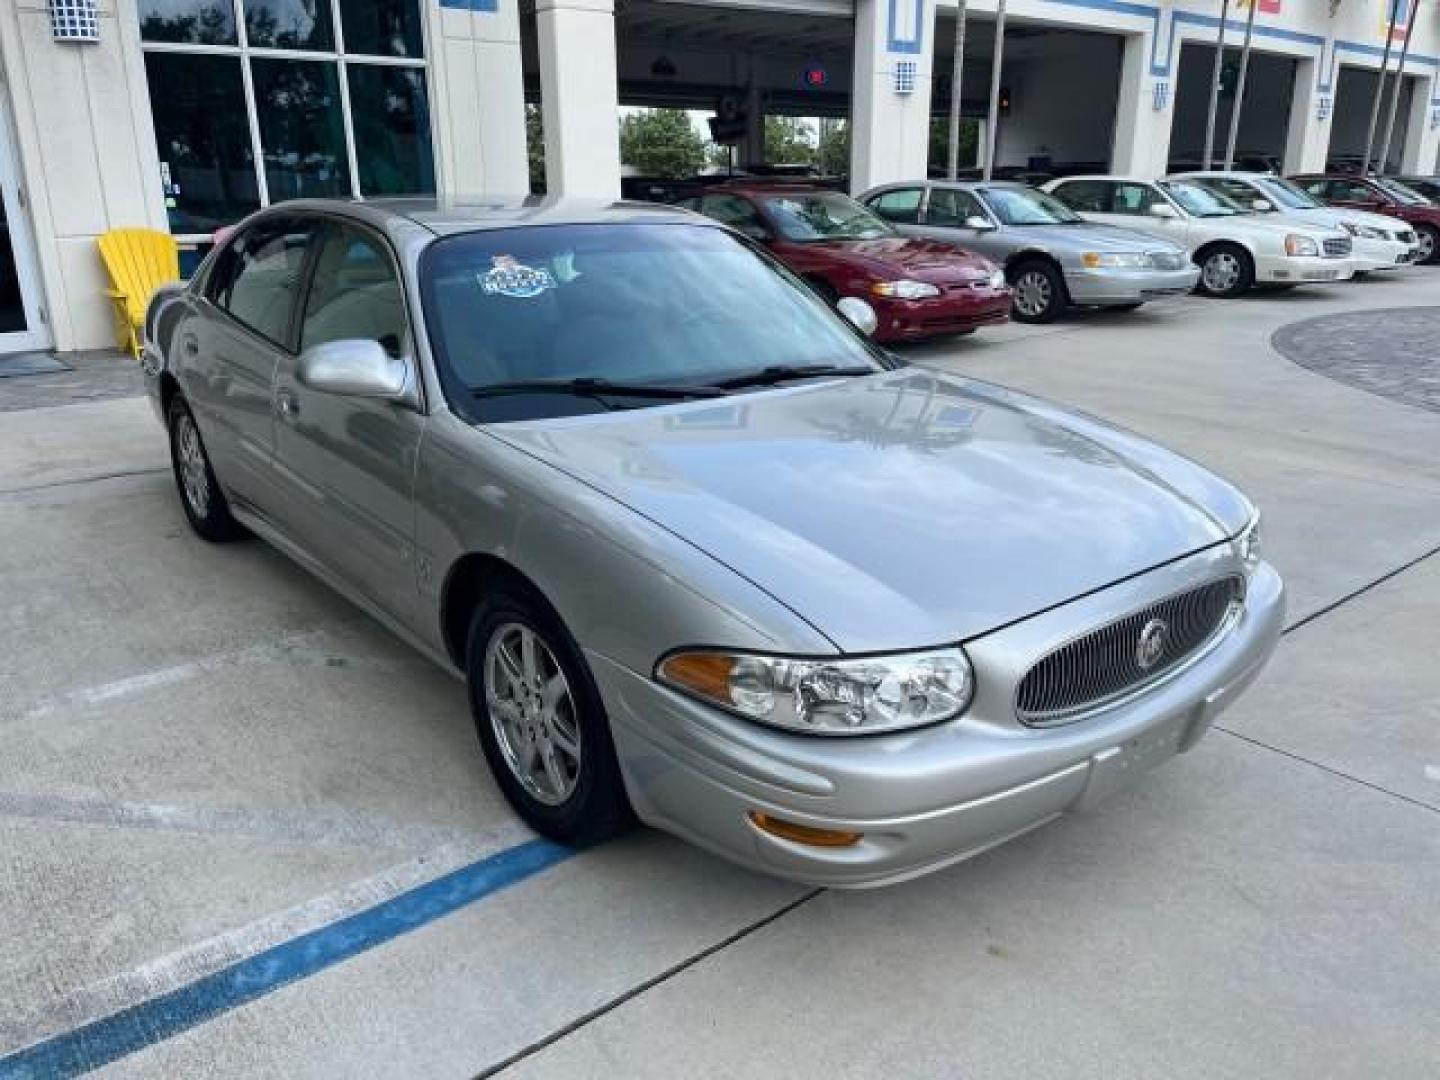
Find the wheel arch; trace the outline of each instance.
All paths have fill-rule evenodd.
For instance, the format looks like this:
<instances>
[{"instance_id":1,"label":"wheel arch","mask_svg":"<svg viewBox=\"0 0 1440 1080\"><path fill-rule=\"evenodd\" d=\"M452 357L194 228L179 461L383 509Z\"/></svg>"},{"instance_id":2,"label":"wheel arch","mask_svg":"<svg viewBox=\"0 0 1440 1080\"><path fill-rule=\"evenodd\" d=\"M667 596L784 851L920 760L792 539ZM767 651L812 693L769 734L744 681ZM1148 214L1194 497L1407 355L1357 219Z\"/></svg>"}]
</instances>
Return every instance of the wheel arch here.
<instances>
[{"instance_id":1,"label":"wheel arch","mask_svg":"<svg viewBox=\"0 0 1440 1080\"><path fill-rule=\"evenodd\" d=\"M558 618L558 613L540 588L514 564L499 556L485 552L469 552L456 559L447 572L440 592L440 626L442 642L447 656L458 669L465 669L467 638L475 611L486 596L502 583L519 585L529 592Z\"/></svg>"}]
</instances>

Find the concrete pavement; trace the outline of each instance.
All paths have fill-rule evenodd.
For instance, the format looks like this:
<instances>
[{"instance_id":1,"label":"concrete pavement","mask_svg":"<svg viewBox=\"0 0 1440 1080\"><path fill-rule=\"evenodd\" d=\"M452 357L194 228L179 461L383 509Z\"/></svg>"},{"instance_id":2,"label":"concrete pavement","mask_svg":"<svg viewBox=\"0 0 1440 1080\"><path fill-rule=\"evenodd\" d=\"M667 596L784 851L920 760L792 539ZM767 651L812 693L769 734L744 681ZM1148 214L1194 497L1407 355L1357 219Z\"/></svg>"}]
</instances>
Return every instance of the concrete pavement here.
<instances>
[{"instance_id":1,"label":"concrete pavement","mask_svg":"<svg viewBox=\"0 0 1440 1080\"><path fill-rule=\"evenodd\" d=\"M865 1076L1430 1076L1440 1051L1433 1013L1440 996L1440 914L1440 671L1434 664L1440 591L1440 417L1304 372L1268 348L1278 326L1324 312L1430 304L1440 278L1418 269L1387 281L1223 304L1190 300L909 350L909 356L1066 401L1169 443L1238 480L1265 510L1267 551L1291 581L1293 623L1268 674L1207 740L1118 799L938 875L874 893L821 893L746 874L667 837L644 831L578 856L391 941L116 1060L101 1075L402 1076ZM486 774L458 685L261 544L207 547L186 532L149 407L135 398L7 414L0 435L0 573L9 601L0 620L0 926L0 1055L176 984L525 838Z\"/></svg>"}]
</instances>

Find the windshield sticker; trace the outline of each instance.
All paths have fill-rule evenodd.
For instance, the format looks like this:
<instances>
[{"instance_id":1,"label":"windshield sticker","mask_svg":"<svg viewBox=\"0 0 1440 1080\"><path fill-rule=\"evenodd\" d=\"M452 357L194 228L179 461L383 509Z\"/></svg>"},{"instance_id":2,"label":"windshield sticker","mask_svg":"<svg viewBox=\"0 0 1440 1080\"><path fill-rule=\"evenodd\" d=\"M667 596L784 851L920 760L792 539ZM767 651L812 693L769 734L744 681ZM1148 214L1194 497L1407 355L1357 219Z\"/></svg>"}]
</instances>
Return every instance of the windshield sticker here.
<instances>
[{"instance_id":1,"label":"windshield sticker","mask_svg":"<svg viewBox=\"0 0 1440 1080\"><path fill-rule=\"evenodd\" d=\"M490 295L501 295L513 298L533 298L554 287L556 283L552 275L546 270L533 268L521 264L511 255L496 255L492 257L493 268L477 277L483 292Z\"/></svg>"}]
</instances>

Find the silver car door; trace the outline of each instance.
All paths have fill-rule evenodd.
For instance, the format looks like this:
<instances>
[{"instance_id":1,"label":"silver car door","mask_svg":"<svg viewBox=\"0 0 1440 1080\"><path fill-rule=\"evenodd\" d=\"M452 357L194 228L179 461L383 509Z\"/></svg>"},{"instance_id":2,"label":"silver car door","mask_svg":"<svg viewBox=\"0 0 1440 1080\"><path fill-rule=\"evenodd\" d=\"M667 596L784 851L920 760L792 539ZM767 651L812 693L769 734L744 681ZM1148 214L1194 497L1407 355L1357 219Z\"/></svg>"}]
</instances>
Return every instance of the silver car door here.
<instances>
[{"instance_id":1,"label":"silver car door","mask_svg":"<svg viewBox=\"0 0 1440 1080\"><path fill-rule=\"evenodd\" d=\"M308 226L301 219L286 217L264 217L228 240L206 282L206 289L175 336L181 385L194 412L218 478L229 493L268 517L273 511L276 492L272 468L274 441L273 392L277 364L287 345L309 242Z\"/></svg>"},{"instance_id":2,"label":"silver car door","mask_svg":"<svg viewBox=\"0 0 1440 1080\"><path fill-rule=\"evenodd\" d=\"M413 492L416 461L424 423L424 413L412 403L337 394L308 387L297 378L299 355L282 357L276 384L276 472L289 492L285 510L287 531L315 557L395 618L410 624L414 616L416 595ZM397 264L387 240L361 225L335 220L324 225L299 322L297 345L300 351L332 341L358 339L378 340L392 356L413 357L413 341Z\"/></svg>"}]
</instances>

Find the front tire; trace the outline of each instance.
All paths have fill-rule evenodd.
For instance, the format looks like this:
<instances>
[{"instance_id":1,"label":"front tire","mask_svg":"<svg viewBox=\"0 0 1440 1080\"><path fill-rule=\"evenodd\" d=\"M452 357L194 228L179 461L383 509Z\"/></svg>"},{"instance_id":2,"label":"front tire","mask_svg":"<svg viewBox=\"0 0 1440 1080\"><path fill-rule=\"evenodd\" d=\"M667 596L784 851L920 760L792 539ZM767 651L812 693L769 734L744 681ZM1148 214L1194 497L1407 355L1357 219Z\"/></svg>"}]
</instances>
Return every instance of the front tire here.
<instances>
[{"instance_id":1,"label":"front tire","mask_svg":"<svg viewBox=\"0 0 1440 1080\"><path fill-rule=\"evenodd\" d=\"M1011 280L1014 291L1012 310L1015 320L1027 323L1050 323L1056 319L1069 303L1063 277L1057 268L1047 262L1033 261L1020 264L1012 273Z\"/></svg>"},{"instance_id":2,"label":"front tire","mask_svg":"<svg viewBox=\"0 0 1440 1080\"><path fill-rule=\"evenodd\" d=\"M606 839L627 827L632 820L603 703L581 652L558 618L533 591L515 584L501 584L483 601L473 618L467 644L467 677L472 712L485 756L504 795L527 824L546 837L574 846L587 846Z\"/></svg>"},{"instance_id":3,"label":"front tire","mask_svg":"<svg viewBox=\"0 0 1440 1080\"><path fill-rule=\"evenodd\" d=\"M1249 253L1237 244L1221 243L1205 249L1198 261L1201 271L1197 289L1202 295L1227 299L1237 297L1250 289L1254 282L1254 263Z\"/></svg>"},{"instance_id":4,"label":"front tire","mask_svg":"<svg viewBox=\"0 0 1440 1080\"><path fill-rule=\"evenodd\" d=\"M1418 263L1428 265L1433 264L1440 260L1440 230L1433 226L1423 224L1416 227L1417 238L1419 250Z\"/></svg>"},{"instance_id":5,"label":"front tire","mask_svg":"<svg viewBox=\"0 0 1440 1080\"><path fill-rule=\"evenodd\" d=\"M205 540L216 543L231 541L244 535L245 530L234 518L216 478L193 415L185 400L177 393L171 401L168 413L172 467L186 518L194 531Z\"/></svg>"}]
</instances>

